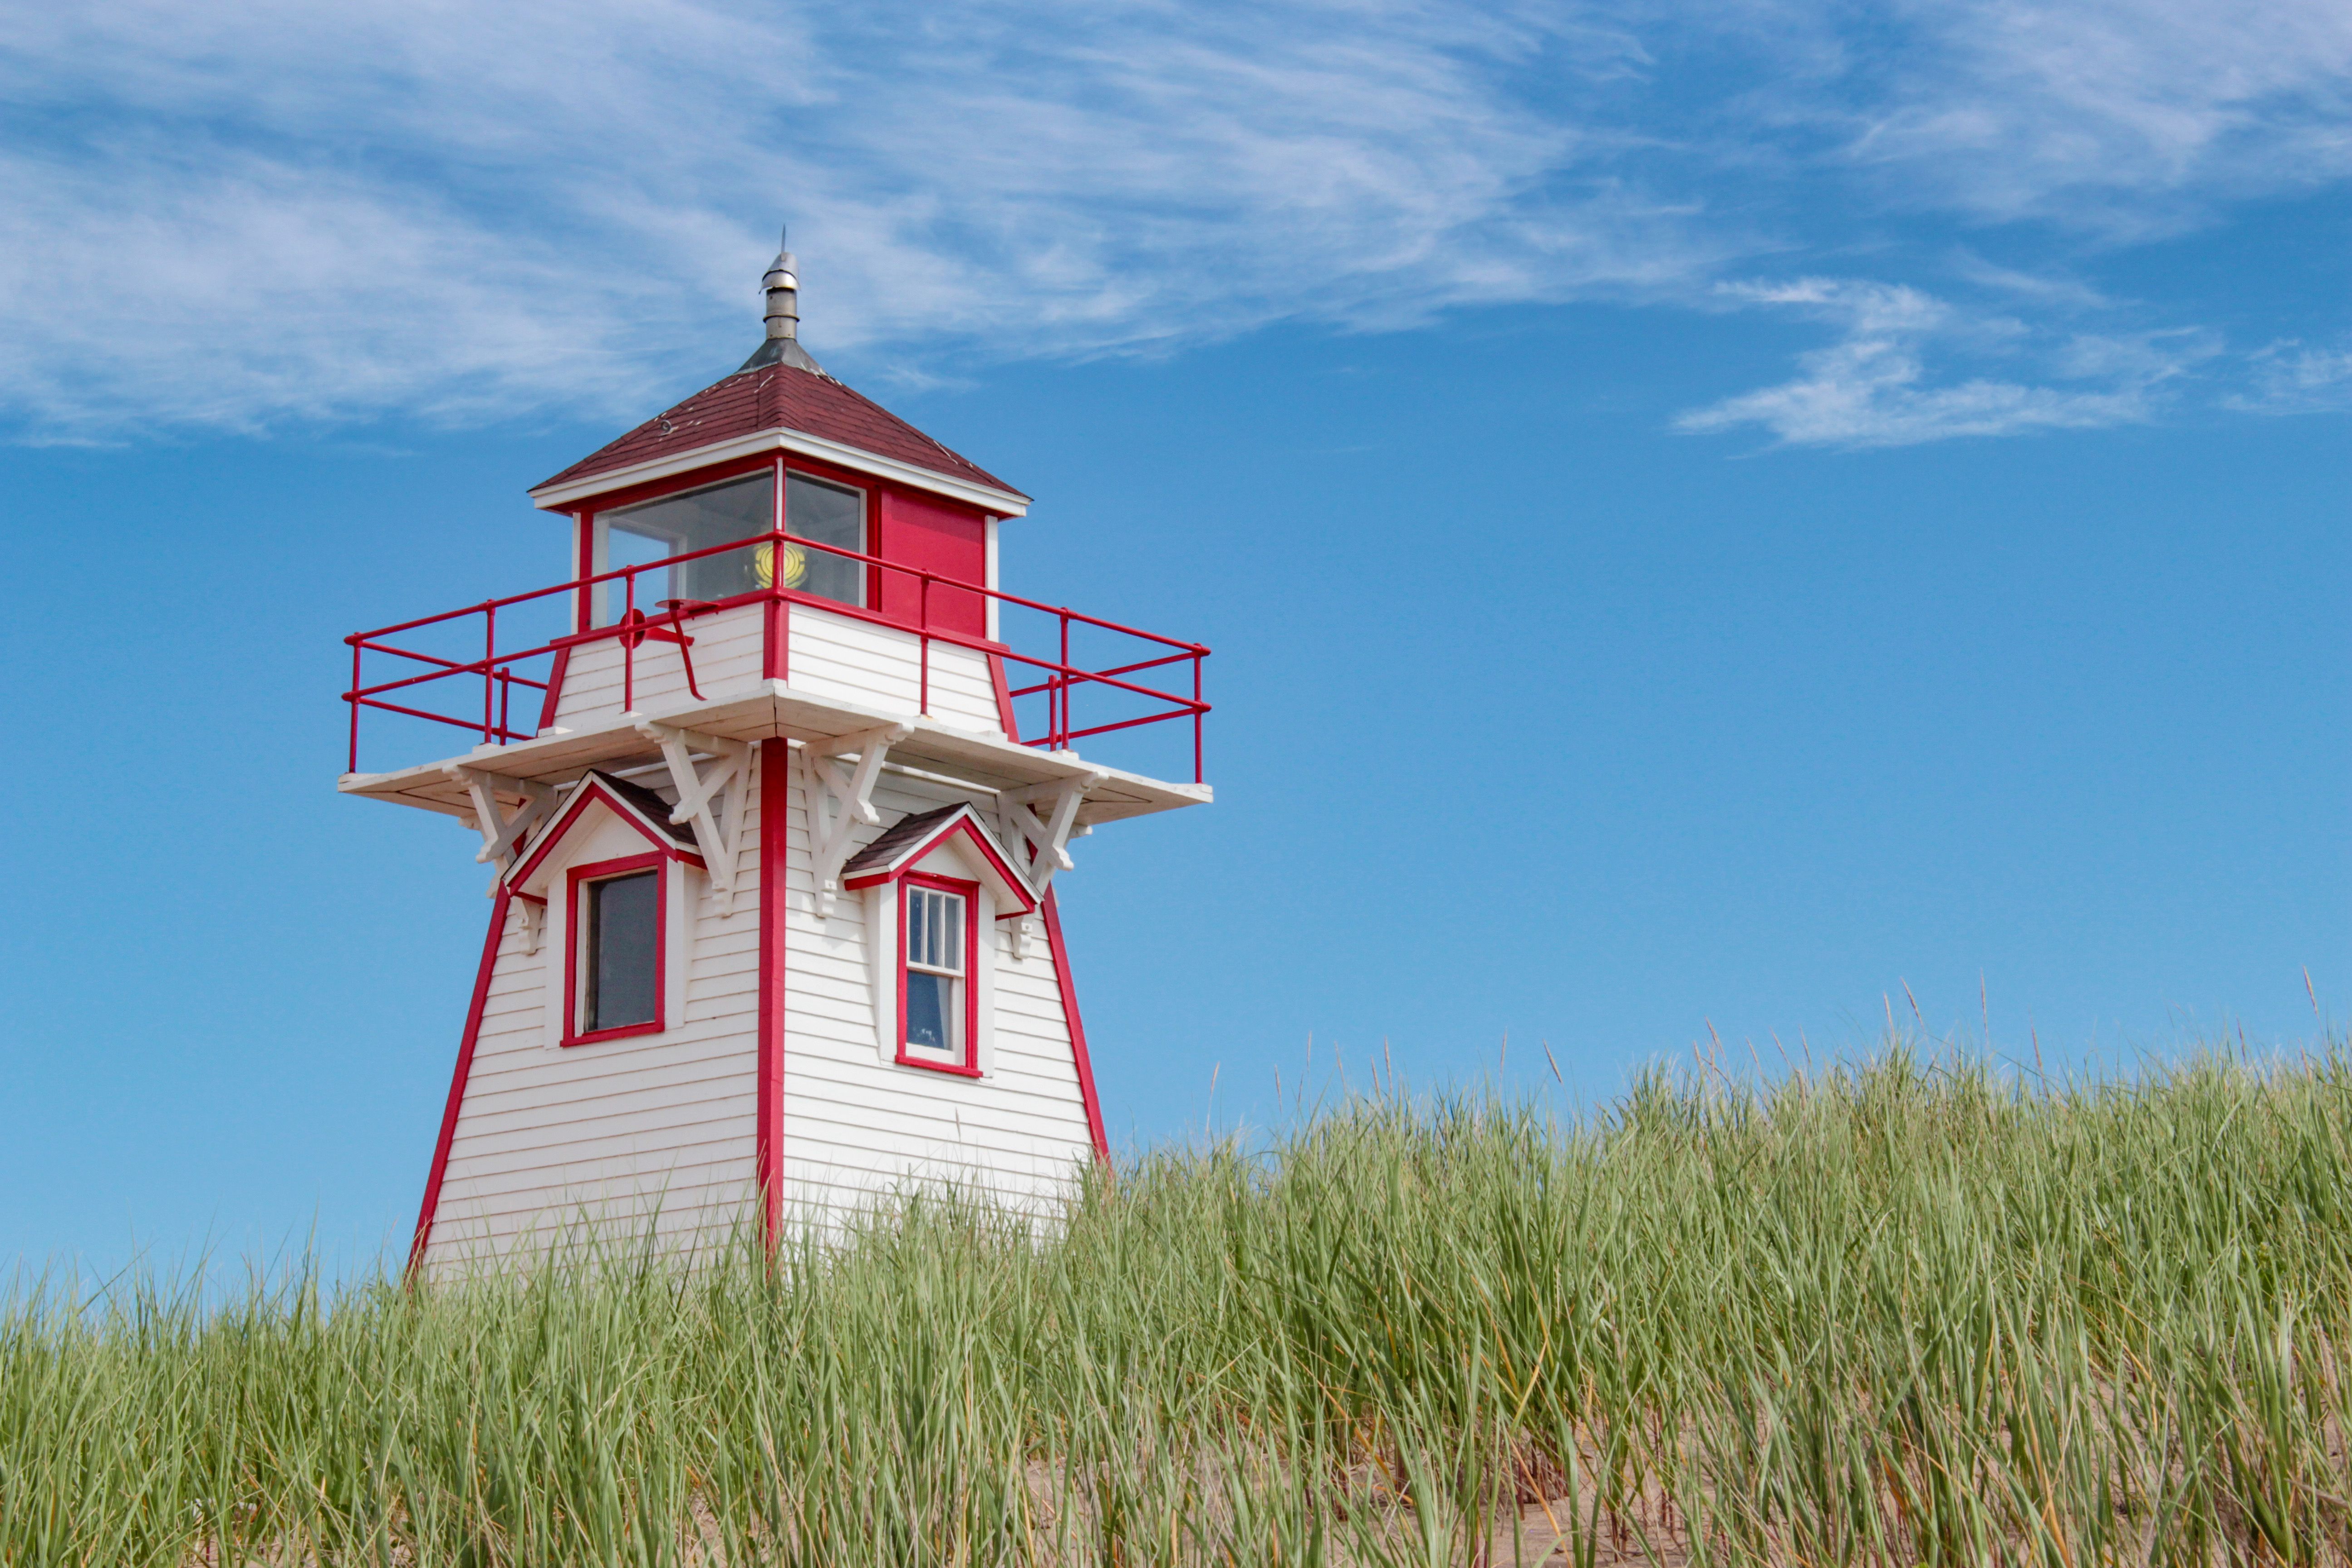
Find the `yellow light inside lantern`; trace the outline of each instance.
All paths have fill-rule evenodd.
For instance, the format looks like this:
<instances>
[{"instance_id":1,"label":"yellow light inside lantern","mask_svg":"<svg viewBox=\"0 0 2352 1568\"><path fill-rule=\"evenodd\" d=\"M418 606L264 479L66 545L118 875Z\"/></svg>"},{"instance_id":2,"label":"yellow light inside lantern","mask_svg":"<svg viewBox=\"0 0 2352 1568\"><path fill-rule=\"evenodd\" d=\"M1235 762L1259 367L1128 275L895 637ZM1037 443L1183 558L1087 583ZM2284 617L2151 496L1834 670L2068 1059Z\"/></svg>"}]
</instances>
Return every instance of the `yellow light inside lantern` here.
<instances>
[{"instance_id":1,"label":"yellow light inside lantern","mask_svg":"<svg viewBox=\"0 0 2352 1568\"><path fill-rule=\"evenodd\" d=\"M807 563L805 552L797 546L788 544L783 547L783 568L782 585L788 589L799 589L806 579ZM771 542L759 544L754 551L754 571L759 585L764 589L775 584L776 546Z\"/></svg>"}]
</instances>

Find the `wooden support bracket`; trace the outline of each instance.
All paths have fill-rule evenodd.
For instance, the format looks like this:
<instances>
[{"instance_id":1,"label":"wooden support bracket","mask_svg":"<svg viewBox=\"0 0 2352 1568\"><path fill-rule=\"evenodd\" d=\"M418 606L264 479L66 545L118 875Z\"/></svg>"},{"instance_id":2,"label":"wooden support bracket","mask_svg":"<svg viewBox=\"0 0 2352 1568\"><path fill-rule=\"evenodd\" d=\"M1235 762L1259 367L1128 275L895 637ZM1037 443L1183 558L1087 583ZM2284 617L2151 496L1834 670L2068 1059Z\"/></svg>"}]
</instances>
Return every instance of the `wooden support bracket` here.
<instances>
[{"instance_id":1,"label":"wooden support bracket","mask_svg":"<svg viewBox=\"0 0 2352 1568\"><path fill-rule=\"evenodd\" d=\"M883 726L801 746L805 774L817 918L827 919L839 892L840 871L851 854L853 834L858 826L879 826L880 817L869 800L889 747L912 733L912 727L902 723ZM854 767L845 771L840 760L852 752L857 757Z\"/></svg>"},{"instance_id":2,"label":"wooden support bracket","mask_svg":"<svg viewBox=\"0 0 2352 1568\"><path fill-rule=\"evenodd\" d=\"M668 819L674 825L691 825L707 868L711 893L722 919L731 915L750 786L752 750L751 743L642 721L635 725L639 734L659 745L678 800ZM709 762L698 765L694 757L702 752Z\"/></svg>"},{"instance_id":3,"label":"wooden support bracket","mask_svg":"<svg viewBox=\"0 0 2352 1568\"><path fill-rule=\"evenodd\" d=\"M516 895L509 906L520 914L525 954L535 955L540 950L545 931L547 902L545 899L525 893Z\"/></svg>"},{"instance_id":4,"label":"wooden support bracket","mask_svg":"<svg viewBox=\"0 0 2352 1568\"><path fill-rule=\"evenodd\" d=\"M1083 775L1001 793L998 797L1008 847L1020 857L1024 843L1028 849L1022 868L1041 901L1056 872L1075 868L1066 845L1073 837L1085 836L1091 829L1076 825L1076 816L1088 791L1103 783L1108 774L1097 770ZM1028 943L1038 935L1036 919L1033 914L1015 921L1013 931L1015 955L1024 955ZM1045 805L1045 816L1038 815L1037 804Z\"/></svg>"},{"instance_id":5,"label":"wooden support bracket","mask_svg":"<svg viewBox=\"0 0 2352 1568\"><path fill-rule=\"evenodd\" d=\"M445 765L444 774L467 787L473 807L472 824L481 834L484 842L475 858L478 863L495 864L495 872L485 896L495 897L500 878L512 863L520 842L531 827L550 815L558 800L554 786L534 781L509 779L456 763ZM510 816L501 813L496 797L499 792L522 796L522 803Z\"/></svg>"}]
</instances>

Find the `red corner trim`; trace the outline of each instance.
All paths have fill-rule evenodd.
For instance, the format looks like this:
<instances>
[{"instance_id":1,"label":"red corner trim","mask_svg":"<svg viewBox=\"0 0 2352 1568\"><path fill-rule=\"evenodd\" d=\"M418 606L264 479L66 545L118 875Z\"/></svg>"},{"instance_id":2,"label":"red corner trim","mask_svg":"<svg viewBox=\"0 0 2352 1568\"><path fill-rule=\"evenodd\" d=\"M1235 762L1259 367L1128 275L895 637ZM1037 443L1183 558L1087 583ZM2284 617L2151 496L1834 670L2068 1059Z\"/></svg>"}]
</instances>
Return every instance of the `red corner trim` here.
<instances>
[{"instance_id":1,"label":"red corner trim","mask_svg":"<svg viewBox=\"0 0 2352 1568\"><path fill-rule=\"evenodd\" d=\"M762 679L786 680L789 677L790 602L772 593L762 601ZM785 532L787 478L784 458L781 453L770 461L772 505L772 530L777 536Z\"/></svg>"},{"instance_id":2,"label":"red corner trim","mask_svg":"<svg viewBox=\"0 0 2352 1568\"><path fill-rule=\"evenodd\" d=\"M1045 921L1059 993L1074 1052L1075 1063L1092 1144L1097 1160L1107 1167L1111 1163L1106 1136L1059 915L1055 890L1049 886L1043 899Z\"/></svg>"},{"instance_id":3,"label":"red corner trim","mask_svg":"<svg viewBox=\"0 0 2352 1568\"><path fill-rule=\"evenodd\" d=\"M1017 724L1002 656L990 653L988 660L1001 725L1008 741L1019 742Z\"/></svg>"},{"instance_id":4,"label":"red corner trim","mask_svg":"<svg viewBox=\"0 0 2352 1568\"><path fill-rule=\"evenodd\" d=\"M763 1239L772 1248L779 1238L783 1199L782 1140L787 843L790 765L788 741L780 737L761 741L759 756L761 819L756 1092L755 1175L761 1196Z\"/></svg>"},{"instance_id":5,"label":"red corner trim","mask_svg":"<svg viewBox=\"0 0 2352 1568\"><path fill-rule=\"evenodd\" d=\"M511 894L502 886L497 893L436 1144L424 1194L407 1266L412 1274L422 1264L429 1242L444 1179L504 931Z\"/></svg>"},{"instance_id":6,"label":"red corner trim","mask_svg":"<svg viewBox=\"0 0 2352 1568\"><path fill-rule=\"evenodd\" d=\"M567 645L557 648L552 661L548 685L536 732L542 732L554 724L566 677L571 647Z\"/></svg>"}]
</instances>

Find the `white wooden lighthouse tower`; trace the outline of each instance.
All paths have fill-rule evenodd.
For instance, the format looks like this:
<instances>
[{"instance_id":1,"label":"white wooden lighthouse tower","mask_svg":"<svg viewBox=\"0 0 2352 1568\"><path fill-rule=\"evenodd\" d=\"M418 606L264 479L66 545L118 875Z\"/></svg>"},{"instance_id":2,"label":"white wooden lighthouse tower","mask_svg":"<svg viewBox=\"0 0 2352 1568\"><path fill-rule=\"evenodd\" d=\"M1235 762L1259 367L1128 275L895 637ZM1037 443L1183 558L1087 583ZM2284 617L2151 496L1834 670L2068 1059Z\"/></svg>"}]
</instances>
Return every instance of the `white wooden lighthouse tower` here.
<instances>
[{"instance_id":1,"label":"white wooden lighthouse tower","mask_svg":"<svg viewBox=\"0 0 2352 1568\"><path fill-rule=\"evenodd\" d=\"M1025 1205L1048 1201L1107 1149L1055 893L1074 838L1104 823L1210 800L1200 773L1202 648L1006 594L997 581L999 527L1024 515L1028 498L826 374L797 342L797 269L787 251L766 277L767 339L742 368L604 447L530 492L570 524L571 574L558 584L352 637L352 751L342 792L447 814L478 831L491 877L489 923L416 1229L412 1264L437 1271L502 1256L580 1226L693 1246L748 1219L766 1231L839 1214L913 1182L947 1181ZM1189 783L1110 766L1105 750Z\"/></svg>"}]
</instances>

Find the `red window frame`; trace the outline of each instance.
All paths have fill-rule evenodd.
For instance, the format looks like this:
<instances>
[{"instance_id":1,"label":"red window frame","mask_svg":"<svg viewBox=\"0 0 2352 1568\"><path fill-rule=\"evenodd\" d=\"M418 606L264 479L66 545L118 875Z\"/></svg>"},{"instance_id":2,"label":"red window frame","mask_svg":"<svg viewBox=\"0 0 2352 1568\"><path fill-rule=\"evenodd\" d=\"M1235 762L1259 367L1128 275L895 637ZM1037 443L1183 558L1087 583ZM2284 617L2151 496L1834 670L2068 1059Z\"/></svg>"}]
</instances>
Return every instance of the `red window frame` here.
<instances>
[{"instance_id":1,"label":"red window frame","mask_svg":"<svg viewBox=\"0 0 2352 1568\"><path fill-rule=\"evenodd\" d=\"M564 1030L560 1044L566 1047L663 1032L668 1027L668 998L667 943L672 857L658 851L572 867L567 872L566 894ZM591 883L650 868L656 872L656 909L655 958L656 1017L650 1021L586 1033L580 1031L582 1005L582 958L585 930L581 916L583 888Z\"/></svg>"},{"instance_id":2,"label":"red window frame","mask_svg":"<svg viewBox=\"0 0 2352 1568\"><path fill-rule=\"evenodd\" d=\"M979 882L911 872L899 876L896 914L897 1064L975 1079L982 1076L977 1062L978 1038ZM961 978L962 998L961 1059L957 1061L910 1053L908 1039L908 952L907 924L910 902L905 890L912 885L957 895L964 900L964 973Z\"/></svg>"}]
</instances>

